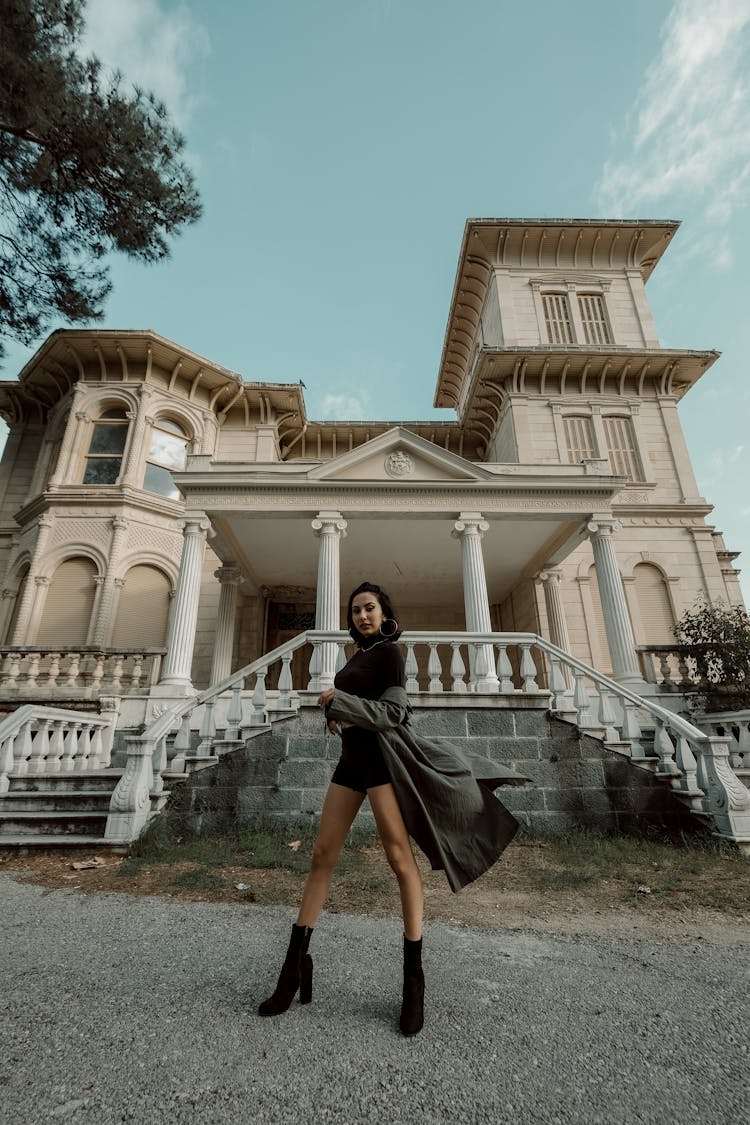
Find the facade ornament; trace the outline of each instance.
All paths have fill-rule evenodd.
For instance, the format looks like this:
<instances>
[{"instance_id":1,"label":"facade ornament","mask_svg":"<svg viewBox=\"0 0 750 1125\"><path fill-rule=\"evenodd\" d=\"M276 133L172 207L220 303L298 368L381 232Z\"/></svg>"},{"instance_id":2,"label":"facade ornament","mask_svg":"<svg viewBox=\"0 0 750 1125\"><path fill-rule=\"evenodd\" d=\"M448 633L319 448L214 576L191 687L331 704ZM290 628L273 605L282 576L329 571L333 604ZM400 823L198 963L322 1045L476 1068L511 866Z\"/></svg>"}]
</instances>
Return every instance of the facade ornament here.
<instances>
[{"instance_id":1,"label":"facade ornament","mask_svg":"<svg viewBox=\"0 0 750 1125\"><path fill-rule=\"evenodd\" d=\"M385 471L388 475L394 478L399 478L413 474L414 470L414 462L412 457L402 449L392 451L385 459L384 464Z\"/></svg>"},{"instance_id":2,"label":"facade ornament","mask_svg":"<svg viewBox=\"0 0 750 1125\"><path fill-rule=\"evenodd\" d=\"M47 587L51 584L51 580L49 577L40 575L34 577L34 581L37 587L43 588Z\"/></svg>"}]
</instances>

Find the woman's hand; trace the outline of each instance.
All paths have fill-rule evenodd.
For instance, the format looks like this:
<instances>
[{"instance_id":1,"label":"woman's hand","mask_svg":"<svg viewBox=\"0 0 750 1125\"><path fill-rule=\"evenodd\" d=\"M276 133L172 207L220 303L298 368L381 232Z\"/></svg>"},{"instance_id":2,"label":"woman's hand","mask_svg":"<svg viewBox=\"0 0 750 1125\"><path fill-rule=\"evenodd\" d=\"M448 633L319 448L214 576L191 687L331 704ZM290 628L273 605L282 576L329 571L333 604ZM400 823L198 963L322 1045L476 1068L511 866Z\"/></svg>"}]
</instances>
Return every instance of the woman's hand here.
<instances>
[{"instance_id":1,"label":"woman's hand","mask_svg":"<svg viewBox=\"0 0 750 1125\"><path fill-rule=\"evenodd\" d=\"M321 694L318 699L318 705L324 710L332 700L334 695L334 690L332 687Z\"/></svg>"}]
</instances>

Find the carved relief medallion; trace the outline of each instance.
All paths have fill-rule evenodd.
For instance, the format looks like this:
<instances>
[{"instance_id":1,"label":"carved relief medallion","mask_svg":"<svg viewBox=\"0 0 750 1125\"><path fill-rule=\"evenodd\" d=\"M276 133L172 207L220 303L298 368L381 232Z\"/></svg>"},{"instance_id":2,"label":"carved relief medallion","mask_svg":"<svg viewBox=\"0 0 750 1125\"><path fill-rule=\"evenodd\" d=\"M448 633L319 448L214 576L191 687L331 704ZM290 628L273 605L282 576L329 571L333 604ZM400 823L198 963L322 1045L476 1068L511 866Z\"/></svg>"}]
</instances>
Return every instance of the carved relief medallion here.
<instances>
[{"instance_id":1,"label":"carved relief medallion","mask_svg":"<svg viewBox=\"0 0 750 1125\"><path fill-rule=\"evenodd\" d=\"M414 472L414 463L410 455L402 450L395 450L386 457L384 463L384 467L387 474L392 477L399 478L410 475Z\"/></svg>"}]
</instances>

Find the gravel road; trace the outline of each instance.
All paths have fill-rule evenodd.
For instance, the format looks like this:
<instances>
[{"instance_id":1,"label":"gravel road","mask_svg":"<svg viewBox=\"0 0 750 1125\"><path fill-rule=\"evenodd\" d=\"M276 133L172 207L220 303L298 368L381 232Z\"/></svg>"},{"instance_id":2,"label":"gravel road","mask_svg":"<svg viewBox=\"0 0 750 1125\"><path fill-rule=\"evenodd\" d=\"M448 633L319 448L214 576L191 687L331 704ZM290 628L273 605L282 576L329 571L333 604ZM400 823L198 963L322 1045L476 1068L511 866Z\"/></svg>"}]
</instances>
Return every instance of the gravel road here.
<instances>
[{"instance_id":1,"label":"gravel road","mask_svg":"<svg viewBox=\"0 0 750 1125\"><path fill-rule=\"evenodd\" d=\"M315 968L313 1003L274 1019L260 1020L254 1008L273 986L292 920L291 910L244 905L176 902L170 899L43 890L0 873L0 1118L7 1125L67 1122L80 1125L257 1122L372 1122L615 1125L635 1123L737 1125L750 1119L750 1057L748 1045L748 971L750 943L723 943L476 930L436 923L426 931L427 1021L423 1034L406 1041L397 1030L401 941L398 921L325 914L312 937Z\"/></svg>"}]
</instances>

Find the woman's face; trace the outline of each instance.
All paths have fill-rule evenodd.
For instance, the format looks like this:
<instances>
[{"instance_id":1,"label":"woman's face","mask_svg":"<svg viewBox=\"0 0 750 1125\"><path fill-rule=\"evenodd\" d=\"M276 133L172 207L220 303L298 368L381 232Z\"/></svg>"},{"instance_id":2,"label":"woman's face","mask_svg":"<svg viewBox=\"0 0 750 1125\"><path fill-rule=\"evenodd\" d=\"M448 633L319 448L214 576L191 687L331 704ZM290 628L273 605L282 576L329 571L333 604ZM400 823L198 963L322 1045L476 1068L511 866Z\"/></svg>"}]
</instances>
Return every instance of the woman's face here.
<instances>
[{"instance_id":1,"label":"woman's face","mask_svg":"<svg viewBox=\"0 0 750 1125\"><path fill-rule=\"evenodd\" d=\"M371 592L362 592L354 597L351 609L353 625L365 637L373 636L379 632L381 625L386 618L377 596Z\"/></svg>"}]
</instances>

